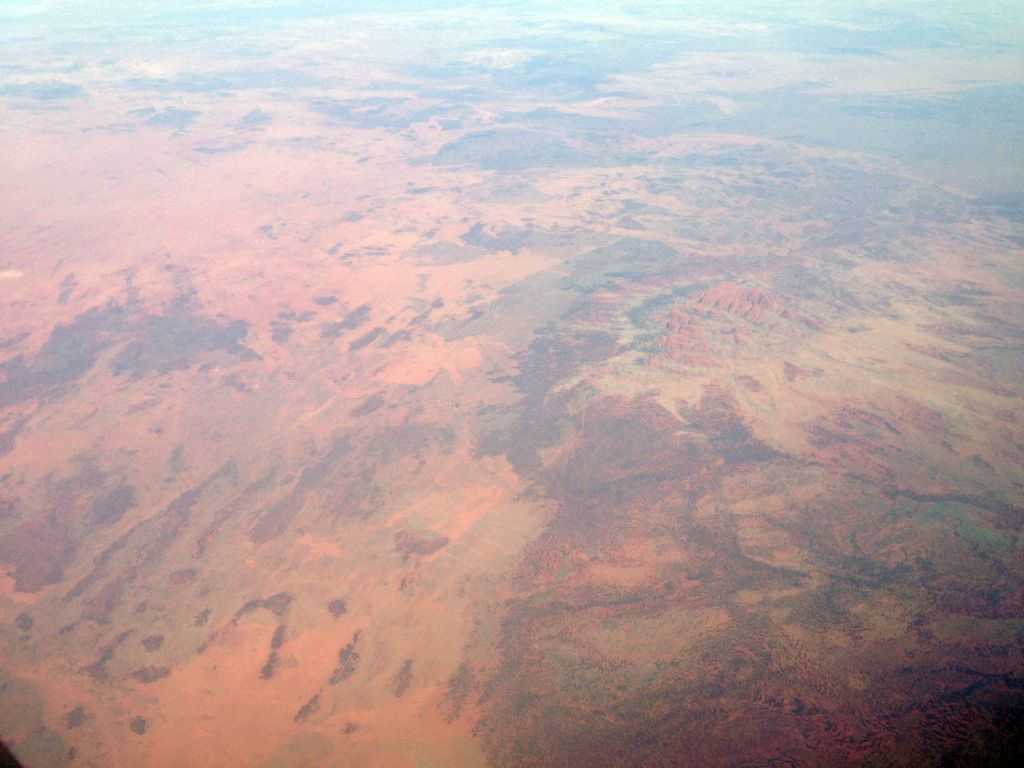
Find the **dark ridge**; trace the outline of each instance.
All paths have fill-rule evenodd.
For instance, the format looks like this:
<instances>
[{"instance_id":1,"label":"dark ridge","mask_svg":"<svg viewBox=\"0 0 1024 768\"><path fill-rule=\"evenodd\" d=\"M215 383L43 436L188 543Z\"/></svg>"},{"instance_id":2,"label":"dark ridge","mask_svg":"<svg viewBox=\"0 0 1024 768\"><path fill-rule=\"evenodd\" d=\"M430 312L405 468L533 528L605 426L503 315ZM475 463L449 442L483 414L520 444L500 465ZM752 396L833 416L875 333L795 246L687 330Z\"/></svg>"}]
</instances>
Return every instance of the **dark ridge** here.
<instances>
[{"instance_id":1,"label":"dark ridge","mask_svg":"<svg viewBox=\"0 0 1024 768\"><path fill-rule=\"evenodd\" d=\"M362 336L350 343L349 347L349 351L358 351L368 346L374 341L382 335L386 334L386 331L383 327L377 326Z\"/></svg>"},{"instance_id":2,"label":"dark ridge","mask_svg":"<svg viewBox=\"0 0 1024 768\"><path fill-rule=\"evenodd\" d=\"M147 720L140 716L136 716L130 721L129 726L130 730L137 735L141 735L145 734L147 727Z\"/></svg>"},{"instance_id":3,"label":"dark ridge","mask_svg":"<svg viewBox=\"0 0 1024 768\"><path fill-rule=\"evenodd\" d=\"M306 721L309 717L320 709L321 702L319 691L305 704L301 707L293 718L296 723L300 723Z\"/></svg>"},{"instance_id":4,"label":"dark ridge","mask_svg":"<svg viewBox=\"0 0 1024 768\"><path fill-rule=\"evenodd\" d=\"M412 667L413 663L411 659L406 659L391 679L391 692L396 698L400 698L408 688L412 679Z\"/></svg>"},{"instance_id":5,"label":"dark ridge","mask_svg":"<svg viewBox=\"0 0 1024 768\"><path fill-rule=\"evenodd\" d=\"M371 309L369 305L364 304L349 312L341 322L340 325L341 329L353 330L362 325L368 318Z\"/></svg>"},{"instance_id":6,"label":"dark ridge","mask_svg":"<svg viewBox=\"0 0 1024 768\"><path fill-rule=\"evenodd\" d=\"M339 598L333 598L328 604L328 610L332 617L336 619L343 615L347 612L347 604L346 600Z\"/></svg>"},{"instance_id":7,"label":"dark ridge","mask_svg":"<svg viewBox=\"0 0 1024 768\"><path fill-rule=\"evenodd\" d=\"M256 544L263 544L275 539L285 532L292 521L302 508L304 496L301 492L295 491L276 502L266 509L257 520L250 532L250 540Z\"/></svg>"},{"instance_id":8,"label":"dark ridge","mask_svg":"<svg viewBox=\"0 0 1024 768\"><path fill-rule=\"evenodd\" d=\"M268 598L254 598L249 600L241 607L237 610L233 618L233 622L237 623L240 618L259 609L265 609L269 611L279 618L283 616L287 611L294 599L293 595L287 592L281 592L275 594Z\"/></svg>"},{"instance_id":9,"label":"dark ridge","mask_svg":"<svg viewBox=\"0 0 1024 768\"><path fill-rule=\"evenodd\" d=\"M111 615L121 603L124 593L125 584L134 574L130 570L127 574L117 577L102 588L87 604L82 616L99 624L109 624Z\"/></svg>"},{"instance_id":10,"label":"dark ridge","mask_svg":"<svg viewBox=\"0 0 1024 768\"><path fill-rule=\"evenodd\" d=\"M197 485L179 495L158 513L139 522L103 550L93 561L93 568L64 595L61 602L68 604L93 587L113 570L118 575L108 583L101 601L94 597L90 609L98 611L97 620L104 621L117 606L124 591L139 575L148 571L166 555L188 525L193 509L210 486L221 481L233 486L237 483L237 469L233 461L229 461Z\"/></svg>"},{"instance_id":11,"label":"dark ridge","mask_svg":"<svg viewBox=\"0 0 1024 768\"><path fill-rule=\"evenodd\" d=\"M151 665L137 670L132 673L132 677L138 681L144 683L151 683L167 677L171 674L171 668L154 666Z\"/></svg>"},{"instance_id":12,"label":"dark ridge","mask_svg":"<svg viewBox=\"0 0 1024 768\"><path fill-rule=\"evenodd\" d=\"M346 460L351 446L344 440L338 440L326 454L308 464L290 493L260 513L250 531L250 540L257 544L264 544L282 535L302 509L307 492L316 488L327 496L327 509L324 514L340 517L366 517L374 511L371 501L376 490L373 480L373 470L369 467L362 469L356 477L351 474L353 470Z\"/></svg>"},{"instance_id":13,"label":"dark ridge","mask_svg":"<svg viewBox=\"0 0 1024 768\"><path fill-rule=\"evenodd\" d=\"M272 638L270 646L272 650L276 650L280 648L284 641L286 629L285 624L280 624L276 629Z\"/></svg>"},{"instance_id":14,"label":"dark ridge","mask_svg":"<svg viewBox=\"0 0 1024 768\"><path fill-rule=\"evenodd\" d=\"M338 661L338 665L333 671L329 679L329 684L335 685L351 676L356 670L360 656L356 649L361 633L357 631L350 642L339 651Z\"/></svg>"},{"instance_id":15,"label":"dark ridge","mask_svg":"<svg viewBox=\"0 0 1024 768\"><path fill-rule=\"evenodd\" d=\"M377 393L366 399L366 400L351 411L352 417L359 417L368 415L386 405L387 401L382 393Z\"/></svg>"},{"instance_id":16,"label":"dark ridge","mask_svg":"<svg viewBox=\"0 0 1024 768\"><path fill-rule=\"evenodd\" d=\"M172 451L168 458L168 468L171 473L176 474L182 471L185 467L184 452L184 447L181 445L177 445Z\"/></svg>"},{"instance_id":17,"label":"dark ridge","mask_svg":"<svg viewBox=\"0 0 1024 768\"><path fill-rule=\"evenodd\" d=\"M78 285L76 277L74 273L70 273L64 278L60 284L58 296L58 304L65 304L74 290Z\"/></svg>"},{"instance_id":18,"label":"dark ridge","mask_svg":"<svg viewBox=\"0 0 1024 768\"><path fill-rule=\"evenodd\" d=\"M407 341L411 339L412 335L408 330L402 329L391 334L378 345L382 348L389 348L396 343L403 341Z\"/></svg>"},{"instance_id":19,"label":"dark ridge","mask_svg":"<svg viewBox=\"0 0 1024 768\"><path fill-rule=\"evenodd\" d=\"M330 322L320 324L320 337L327 339L334 339L339 337L343 331L343 324L340 322Z\"/></svg>"},{"instance_id":20,"label":"dark ridge","mask_svg":"<svg viewBox=\"0 0 1024 768\"><path fill-rule=\"evenodd\" d=\"M276 670L279 660L279 656L276 650L272 650L260 672L260 679L267 680L271 679Z\"/></svg>"},{"instance_id":21,"label":"dark ridge","mask_svg":"<svg viewBox=\"0 0 1024 768\"><path fill-rule=\"evenodd\" d=\"M403 561L412 556L424 556L432 554L450 543L448 537L429 531L422 533L418 533L402 530L395 533L395 545L396 551L403 555Z\"/></svg>"},{"instance_id":22,"label":"dark ridge","mask_svg":"<svg viewBox=\"0 0 1024 768\"><path fill-rule=\"evenodd\" d=\"M118 647L132 634L132 630L126 630L117 635L112 641L102 648L99 656L91 663L82 668L82 671L86 673L95 680L101 680L105 678L107 673L106 667L113 658Z\"/></svg>"},{"instance_id":23,"label":"dark ridge","mask_svg":"<svg viewBox=\"0 0 1024 768\"><path fill-rule=\"evenodd\" d=\"M474 672L464 661L449 679L440 705L446 722L454 722L460 715L463 707L470 694L476 690L477 684Z\"/></svg>"},{"instance_id":24,"label":"dark ridge","mask_svg":"<svg viewBox=\"0 0 1024 768\"><path fill-rule=\"evenodd\" d=\"M263 600L263 607L270 611L279 618L283 616L287 611L294 599L293 595L287 592L281 592L275 594L270 597Z\"/></svg>"}]
</instances>

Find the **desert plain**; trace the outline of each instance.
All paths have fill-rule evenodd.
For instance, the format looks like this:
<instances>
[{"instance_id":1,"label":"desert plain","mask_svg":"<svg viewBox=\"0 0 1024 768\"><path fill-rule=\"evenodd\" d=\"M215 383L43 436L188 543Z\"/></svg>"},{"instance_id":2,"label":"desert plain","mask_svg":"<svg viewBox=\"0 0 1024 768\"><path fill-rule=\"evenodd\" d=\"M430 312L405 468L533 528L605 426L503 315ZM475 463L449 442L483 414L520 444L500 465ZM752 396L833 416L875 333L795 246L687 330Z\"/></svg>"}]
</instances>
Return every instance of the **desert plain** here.
<instances>
[{"instance_id":1,"label":"desert plain","mask_svg":"<svg viewBox=\"0 0 1024 768\"><path fill-rule=\"evenodd\" d=\"M825 13L809 5L527 5L97 4L0 5L0 737L25 766L610 766L1014 765L1024 745L1024 176L1024 16L1014 4L839 4Z\"/></svg>"}]
</instances>

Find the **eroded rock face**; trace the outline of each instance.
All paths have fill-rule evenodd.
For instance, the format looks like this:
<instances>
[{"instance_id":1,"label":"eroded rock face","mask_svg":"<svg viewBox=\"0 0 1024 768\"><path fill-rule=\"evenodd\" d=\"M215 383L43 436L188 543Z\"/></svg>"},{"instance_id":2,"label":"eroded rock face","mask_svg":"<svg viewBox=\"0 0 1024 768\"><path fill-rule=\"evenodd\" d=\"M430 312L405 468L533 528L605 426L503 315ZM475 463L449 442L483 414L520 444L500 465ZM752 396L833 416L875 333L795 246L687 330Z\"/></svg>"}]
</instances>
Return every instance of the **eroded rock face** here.
<instances>
[{"instance_id":1,"label":"eroded rock face","mask_svg":"<svg viewBox=\"0 0 1024 768\"><path fill-rule=\"evenodd\" d=\"M696 300L698 304L707 311L726 312L754 322L762 322L768 313L778 314L786 317L790 315L780 298L770 294L761 288L752 286L743 286L728 282L709 289L699 294Z\"/></svg>"}]
</instances>

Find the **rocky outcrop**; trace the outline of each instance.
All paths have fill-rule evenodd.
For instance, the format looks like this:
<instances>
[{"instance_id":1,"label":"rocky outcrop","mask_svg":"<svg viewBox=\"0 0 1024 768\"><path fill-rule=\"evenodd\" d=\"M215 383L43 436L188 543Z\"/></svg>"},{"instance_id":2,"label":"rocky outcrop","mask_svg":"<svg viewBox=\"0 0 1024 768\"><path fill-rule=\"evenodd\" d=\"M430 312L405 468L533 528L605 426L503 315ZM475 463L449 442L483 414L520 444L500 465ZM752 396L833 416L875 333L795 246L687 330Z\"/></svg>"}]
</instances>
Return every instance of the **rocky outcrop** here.
<instances>
[{"instance_id":1,"label":"rocky outcrop","mask_svg":"<svg viewBox=\"0 0 1024 768\"><path fill-rule=\"evenodd\" d=\"M697 298L697 304L705 310L728 313L755 322L762 322L768 312L788 317L789 312L780 299L757 287L740 285L730 282L726 282L702 292Z\"/></svg>"}]
</instances>

